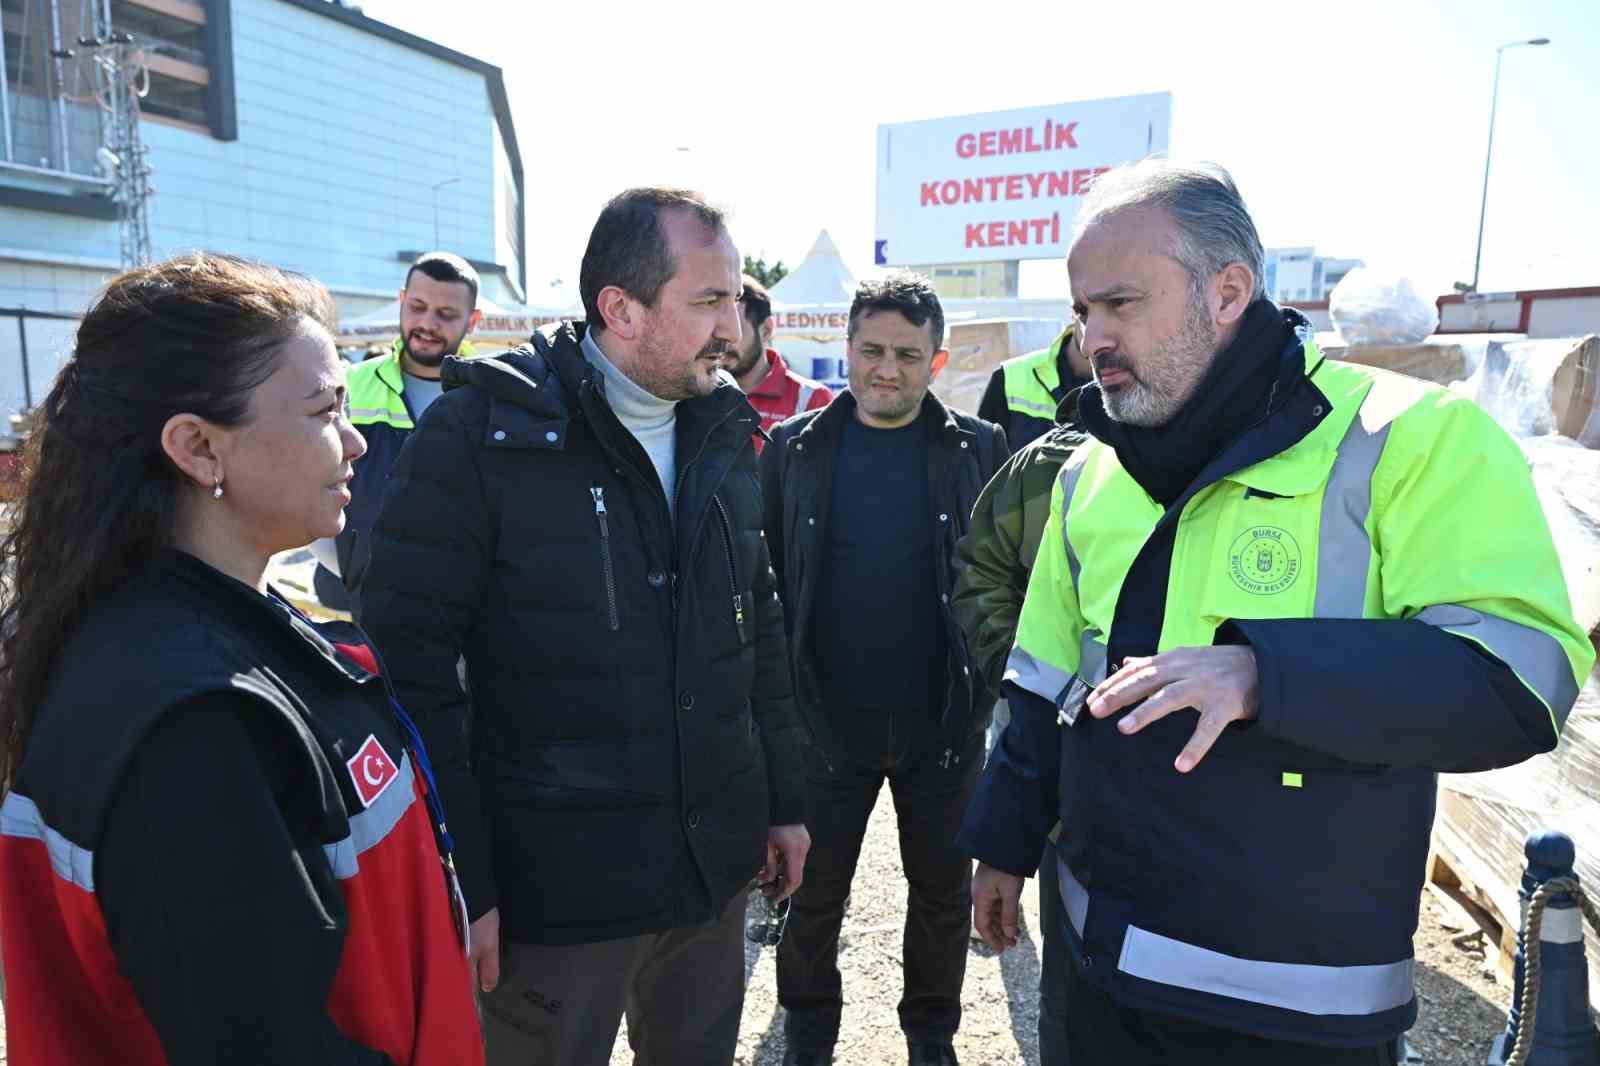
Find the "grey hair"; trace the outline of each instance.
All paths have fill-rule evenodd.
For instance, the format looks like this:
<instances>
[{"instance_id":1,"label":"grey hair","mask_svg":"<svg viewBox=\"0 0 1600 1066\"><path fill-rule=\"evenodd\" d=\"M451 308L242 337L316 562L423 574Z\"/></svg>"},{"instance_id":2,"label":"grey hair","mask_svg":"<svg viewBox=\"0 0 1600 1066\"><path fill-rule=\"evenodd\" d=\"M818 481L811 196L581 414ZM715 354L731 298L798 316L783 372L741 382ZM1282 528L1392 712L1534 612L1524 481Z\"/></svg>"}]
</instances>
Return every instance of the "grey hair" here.
<instances>
[{"instance_id":1,"label":"grey hair","mask_svg":"<svg viewBox=\"0 0 1600 1066\"><path fill-rule=\"evenodd\" d=\"M1230 264L1240 263L1252 270L1255 286L1251 301L1265 296L1265 255L1257 229L1231 176L1222 167L1207 163L1187 163L1153 157L1114 168L1096 178L1079 211L1075 222L1074 243L1099 220L1129 209L1156 207L1165 211L1174 222L1176 233L1171 255L1186 270L1196 291Z\"/></svg>"}]
</instances>

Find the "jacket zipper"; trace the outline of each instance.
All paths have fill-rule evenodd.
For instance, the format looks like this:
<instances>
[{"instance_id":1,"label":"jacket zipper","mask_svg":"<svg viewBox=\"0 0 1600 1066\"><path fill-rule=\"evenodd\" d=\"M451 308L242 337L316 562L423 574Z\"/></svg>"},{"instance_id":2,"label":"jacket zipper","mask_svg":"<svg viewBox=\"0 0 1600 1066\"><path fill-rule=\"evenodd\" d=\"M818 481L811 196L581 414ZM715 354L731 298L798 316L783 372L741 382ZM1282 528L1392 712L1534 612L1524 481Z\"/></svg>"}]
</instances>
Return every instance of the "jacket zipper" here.
<instances>
[{"instance_id":1,"label":"jacket zipper","mask_svg":"<svg viewBox=\"0 0 1600 1066\"><path fill-rule=\"evenodd\" d=\"M748 642L742 595L738 585L735 564L734 546L730 521L725 508L719 496L714 493L712 499L722 529L729 575L735 625L742 646Z\"/></svg>"},{"instance_id":2,"label":"jacket zipper","mask_svg":"<svg viewBox=\"0 0 1600 1066\"><path fill-rule=\"evenodd\" d=\"M679 466L669 513L669 522L676 542L676 515L680 512L683 486L688 472L704 453L711 438L729 419L739 413L735 410L729 410L707 432L693 456L685 463ZM733 567L733 559L730 535L728 557L731 582L733 580L736 622L743 636L742 611L742 599L739 595ZM677 595L678 579L677 566L688 561L676 559L671 577L673 616L676 627L678 602ZM713 492L713 500L720 511L722 505ZM728 533L726 517L723 513L724 533ZM759 419L753 424L759 428Z\"/></svg>"},{"instance_id":3,"label":"jacket zipper","mask_svg":"<svg viewBox=\"0 0 1600 1066\"><path fill-rule=\"evenodd\" d=\"M609 626L613 632L620 629L614 574L610 544L607 508L604 501L604 489L596 484L591 489L601 540L602 563L607 601Z\"/></svg>"}]
</instances>

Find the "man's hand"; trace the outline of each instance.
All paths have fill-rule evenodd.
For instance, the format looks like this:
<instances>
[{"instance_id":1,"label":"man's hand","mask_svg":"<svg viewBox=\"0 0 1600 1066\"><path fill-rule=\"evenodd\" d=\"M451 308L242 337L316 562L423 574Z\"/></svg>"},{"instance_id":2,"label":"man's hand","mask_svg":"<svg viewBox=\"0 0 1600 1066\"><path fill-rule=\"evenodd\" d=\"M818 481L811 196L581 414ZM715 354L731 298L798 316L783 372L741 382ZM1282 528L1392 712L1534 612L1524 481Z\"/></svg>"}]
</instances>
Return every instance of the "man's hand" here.
<instances>
[{"instance_id":1,"label":"man's hand","mask_svg":"<svg viewBox=\"0 0 1600 1066\"><path fill-rule=\"evenodd\" d=\"M979 862L972 881L973 919L974 928L985 943L998 954L1018 943L1018 907L1024 879Z\"/></svg>"},{"instance_id":2,"label":"man's hand","mask_svg":"<svg viewBox=\"0 0 1600 1066\"><path fill-rule=\"evenodd\" d=\"M485 993L493 991L499 982L499 921L498 908L493 908L471 923L469 933L470 949L468 957L469 966L476 984Z\"/></svg>"},{"instance_id":3,"label":"man's hand","mask_svg":"<svg viewBox=\"0 0 1600 1066\"><path fill-rule=\"evenodd\" d=\"M1246 644L1173 649L1153 657L1129 658L1090 694L1087 704L1091 716L1102 719L1144 701L1116 724L1120 732L1130 735L1175 711L1191 708L1199 712L1199 721L1193 734L1174 762L1177 771L1187 773L1202 760L1230 722L1255 720L1259 712L1259 679L1254 650Z\"/></svg>"},{"instance_id":4,"label":"man's hand","mask_svg":"<svg viewBox=\"0 0 1600 1066\"><path fill-rule=\"evenodd\" d=\"M778 902L788 898L799 888L803 880L804 868L811 843L808 829L802 824L769 827L767 848L767 860L759 879L768 898Z\"/></svg>"}]
</instances>

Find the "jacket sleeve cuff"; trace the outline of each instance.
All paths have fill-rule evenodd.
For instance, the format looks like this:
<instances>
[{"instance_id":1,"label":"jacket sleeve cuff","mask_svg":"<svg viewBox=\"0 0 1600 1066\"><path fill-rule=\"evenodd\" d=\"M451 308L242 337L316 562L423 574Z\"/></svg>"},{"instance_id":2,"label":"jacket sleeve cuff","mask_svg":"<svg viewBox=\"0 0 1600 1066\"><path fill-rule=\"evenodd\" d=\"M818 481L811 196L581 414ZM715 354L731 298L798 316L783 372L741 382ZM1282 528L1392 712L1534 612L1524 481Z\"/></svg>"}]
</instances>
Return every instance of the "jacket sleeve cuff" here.
<instances>
[{"instance_id":1,"label":"jacket sleeve cuff","mask_svg":"<svg viewBox=\"0 0 1600 1066\"><path fill-rule=\"evenodd\" d=\"M452 856L470 920L475 921L499 904L489 834L474 785L468 789L448 788L441 782L441 792L446 803L446 824L453 838L454 846Z\"/></svg>"},{"instance_id":2,"label":"jacket sleeve cuff","mask_svg":"<svg viewBox=\"0 0 1600 1066\"><path fill-rule=\"evenodd\" d=\"M1060 742L1052 704L1011 685L1005 690L1012 712L1011 721L992 752L969 803L957 841L959 849L989 866L1017 876L1031 876L1037 869L1048 834L1056 819Z\"/></svg>"},{"instance_id":3,"label":"jacket sleeve cuff","mask_svg":"<svg viewBox=\"0 0 1600 1066\"><path fill-rule=\"evenodd\" d=\"M1025 824L1029 819L1018 817L1018 812L1026 809L1030 801L1028 792L1017 779L1001 771L992 757L990 763L980 778L966 812L957 840L959 850L986 865L1016 876L1029 877L1036 872L1047 833Z\"/></svg>"},{"instance_id":4,"label":"jacket sleeve cuff","mask_svg":"<svg viewBox=\"0 0 1600 1066\"><path fill-rule=\"evenodd\" d=\"M790 742L776 745L769 751L768 760L769 795L769 825L780 826L803 824L807 813L805 779L801 752L797 744Z\"/></svg>"}]
</instances>

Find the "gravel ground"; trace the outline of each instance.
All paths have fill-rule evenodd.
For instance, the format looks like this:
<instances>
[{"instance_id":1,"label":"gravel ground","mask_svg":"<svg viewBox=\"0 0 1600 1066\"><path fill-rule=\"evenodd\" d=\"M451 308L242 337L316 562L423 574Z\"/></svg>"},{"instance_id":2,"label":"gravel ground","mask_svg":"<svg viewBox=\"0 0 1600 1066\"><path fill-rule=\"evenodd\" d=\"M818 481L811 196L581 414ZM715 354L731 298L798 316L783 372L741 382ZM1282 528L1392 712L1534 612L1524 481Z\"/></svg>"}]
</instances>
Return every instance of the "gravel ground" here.
<instances>
[{"instance_id":1,"label":"gravel ground","mask_svg":"<svg viewBox=\"0 0 1600 1066\"><path fill-rule=\"evenodd\" d=\"M895 1012L900 994L900 941L905 902L892 801L885 790L871 818L842 935L841 961L846 1003L836 1061L842 1066L891 1066L905 1061L905 1047ZM1486 957L1481 944L1461 948L1451 942L1460 930L1445 928L1431 894L1425 893L1417 945L1420 1016L1411 1041L1428 1066L1483 1066L1490 1042L1504 1025L1511 988L1496 979L1493 957ZM957 1054L964 1066L1037 1066L1038 894L1031 880L1024 892L1024 928L1019 945L999 958L976 942L969 953ZM736 1066L779 1066L784 1052L783 1013L776 1003L775 950L747 945L746 967L749 979ZM621 1031L610 1064L628 1066L633 1060Z\"/></svg>"}]
</instances>

